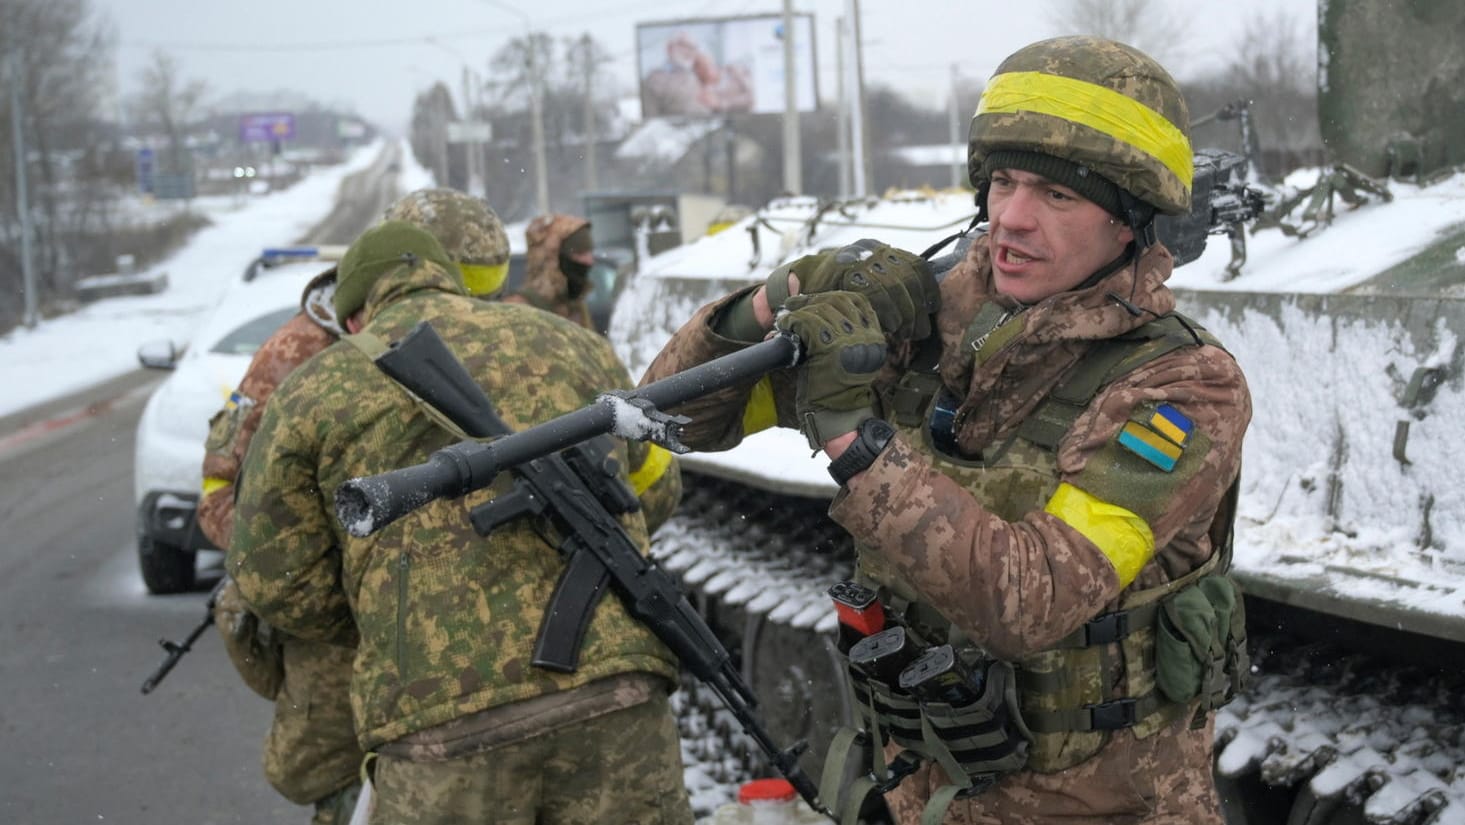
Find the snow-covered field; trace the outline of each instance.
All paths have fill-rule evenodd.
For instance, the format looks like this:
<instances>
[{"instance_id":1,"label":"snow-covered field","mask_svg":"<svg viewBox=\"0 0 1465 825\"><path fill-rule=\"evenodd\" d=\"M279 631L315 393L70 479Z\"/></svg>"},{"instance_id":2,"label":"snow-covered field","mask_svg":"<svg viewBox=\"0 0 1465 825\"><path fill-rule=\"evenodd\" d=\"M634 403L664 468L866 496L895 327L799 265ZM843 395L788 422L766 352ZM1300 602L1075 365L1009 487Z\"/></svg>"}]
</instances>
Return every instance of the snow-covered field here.
<instances>
[{"instance_id":1,"label":"snow-covered field","mask_svg":"<svg viewBox=\"0 0 1465 825\"><path fill-rule=\"evenodd\" d=\"M44 320L34 330L20 327L0 337L0 360L5 390L0 396L0 417L97 384L139 368L135 352L142 343L163 338L185 343L205 313L217 303L227 285L266 247L288 245L331 212L341 180L368 165L384 147L378 142L358 148L343 164L319 170L287 189L241 200L231 196L195 199L193 209L211 219L212 225L196 233L177 253L139 275L168 274L168 288L155 295L118 297L97 301L65 316ZM411 151L404 151L400 182L403 192L430 184L431 176L411 159Z\"/></svg>"}]
</instances>

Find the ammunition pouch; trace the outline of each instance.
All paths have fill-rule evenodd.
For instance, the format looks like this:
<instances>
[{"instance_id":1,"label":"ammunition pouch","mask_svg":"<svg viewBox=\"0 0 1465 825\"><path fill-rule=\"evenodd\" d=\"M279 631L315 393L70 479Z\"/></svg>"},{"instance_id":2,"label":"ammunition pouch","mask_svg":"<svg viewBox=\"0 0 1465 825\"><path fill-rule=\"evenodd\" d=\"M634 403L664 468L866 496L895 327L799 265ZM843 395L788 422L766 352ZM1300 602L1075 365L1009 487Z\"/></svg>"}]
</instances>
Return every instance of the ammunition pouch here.
<instances>
[{"instance_id":1,"label":"ammunition pouch","mask_svg":"<svg viewBox=\"0 0 1465 825\"><path fill-rule=\"evenodd\" d=\"M1246 641L1244 606L1238 586L1228 575L1209 575L1163 601L1156 624L1156 687L1170 701L1186 704L1199 699L1203 710L1219 709L1242 690L1249 668Z\"/></svg>"},{"instance_id":2,"label":"ammunition pouch","mask_svg":"<svg viewBox=\"0 0 1465 825\"><path fill-rule=\"evenodd\" d=\"M918 700L904 690L871 677L856 667L848 667L850 688L863 730L845 729L836 736L826 760L820 795L845 823L854 823L868 793L886 793L926 762L935 762L953 782L935 792L923 812L922 823L940 823L951 800L982 793L1001 776L1022 769L1026 763L1030 735L1018 711L1015 676L1010 663L984 659L973 667L982 671L982 690L975 700L961 704ZM849 765L869 764L871 769L846 788L841 786ZM887 763L883 746L889 742L903 748L896 758Z\"/></svg>"}]
</instances>

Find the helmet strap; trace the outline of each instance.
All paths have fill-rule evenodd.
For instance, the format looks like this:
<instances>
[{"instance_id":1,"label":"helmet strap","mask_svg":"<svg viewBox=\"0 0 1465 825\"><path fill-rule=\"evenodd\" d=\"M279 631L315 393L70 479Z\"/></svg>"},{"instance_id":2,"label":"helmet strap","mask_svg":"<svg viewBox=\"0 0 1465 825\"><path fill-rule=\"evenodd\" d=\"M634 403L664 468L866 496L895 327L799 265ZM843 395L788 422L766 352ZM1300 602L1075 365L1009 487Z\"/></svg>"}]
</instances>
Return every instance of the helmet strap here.
<instances>
[{"instance_id":1,"label":"helmet strap","mask_svg":"<svg viewBox=\"0 0 1465 825\"><path fill-rule=\"evenodd\" d=\"M1118 191L1122 219L1133 232L1136 246L1135 259L1141 257L1147 249L1157 243L1157 237L1154 219L1156 211L1154 207L1136 198L1121 187Z\"/></svg>"},{"instance_id":2,"label":"helmet strap","mask_svg":"<svg viewBox=\"0 0 1465 825\"><path fill-rule=\"evenodd\" d=\"M983 179L978 185L975 197L975 203L977 208L977 212L974 220L974 224L989 221L988 204L988 196L991 184L990 179Z\"/></svg>"}]
</instances>

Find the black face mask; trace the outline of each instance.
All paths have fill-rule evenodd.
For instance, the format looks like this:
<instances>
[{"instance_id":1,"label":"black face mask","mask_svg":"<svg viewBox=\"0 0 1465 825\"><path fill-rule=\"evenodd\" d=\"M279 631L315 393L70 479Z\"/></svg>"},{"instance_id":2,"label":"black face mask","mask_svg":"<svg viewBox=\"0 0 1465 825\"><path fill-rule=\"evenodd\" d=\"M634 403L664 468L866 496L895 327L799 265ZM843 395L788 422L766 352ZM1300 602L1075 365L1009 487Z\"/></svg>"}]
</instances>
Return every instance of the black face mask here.
<instances>
[{"instance_id":1,"label":"black face mask","mask_svg":"<svg viewBox=\"0 0 1465 825\"><path fill-rule=\"evenodd\" d=\"M577 261L562 251L558 257L559 267L566 277L567 283L567 295L571 300L578 299L587 289L590 266Z\"/></svg>"}]
</instances>

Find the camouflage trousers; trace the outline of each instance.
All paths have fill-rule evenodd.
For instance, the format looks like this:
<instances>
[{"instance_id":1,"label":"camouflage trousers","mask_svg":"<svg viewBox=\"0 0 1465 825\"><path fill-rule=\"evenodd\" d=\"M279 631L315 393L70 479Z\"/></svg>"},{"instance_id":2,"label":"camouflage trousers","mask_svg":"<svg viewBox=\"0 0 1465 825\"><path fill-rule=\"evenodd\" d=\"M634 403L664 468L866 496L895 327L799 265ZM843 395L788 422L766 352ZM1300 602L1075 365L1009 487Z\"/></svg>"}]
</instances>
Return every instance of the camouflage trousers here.
<instances>
[{"instance_id":1,"label":"camouflage trousers","mask_svg":"<svg viewBox=\"0 0 1465 825\"><path fill-rule=\"evenodd\" d=\"M354 649L291 638L281 644L285 678L276 697L274 719L265 743L263 762L266 778L278 792L296 804L312 804L357 783L363 754L357 743L349 698Z\"/></svg>"},{"instance_id":2,"label":"camouflage trousers","mask_svg":"<svg viewBox=\"0 0 1465 825\"><path fill-rule=\"evenodd\" d=\"M678 732L667 698L658 692L647 702L539 736L464 757L438 762L414 762L383 755L376 758L372 825L444 825L462 823L505 825L689 825L694 820L683 781Z\"/></svg>"},{"instance_id":3,"label":"camouflage trousers","mask_svg":"<svg viewBox=\"0 0 1465 825\"><path fill-rule=\"evenodd\" d=\"M1145 823L1149 825L1222 825L1219 799L1212 772L1213 718L1198 729L1190 730L1188 715L1153 735L1140 740L1127 730L1116 731L1100 753L1073 768L1046 775L1026 770L1003 778L996 785L974 798L953 800L943 821L949 825L1115 825L1119 823ZM944 772L928 765L909 777L885 799L898 825L917 825L924 805L936 790L947 783Z\"/></svg>"}]
</instances>

